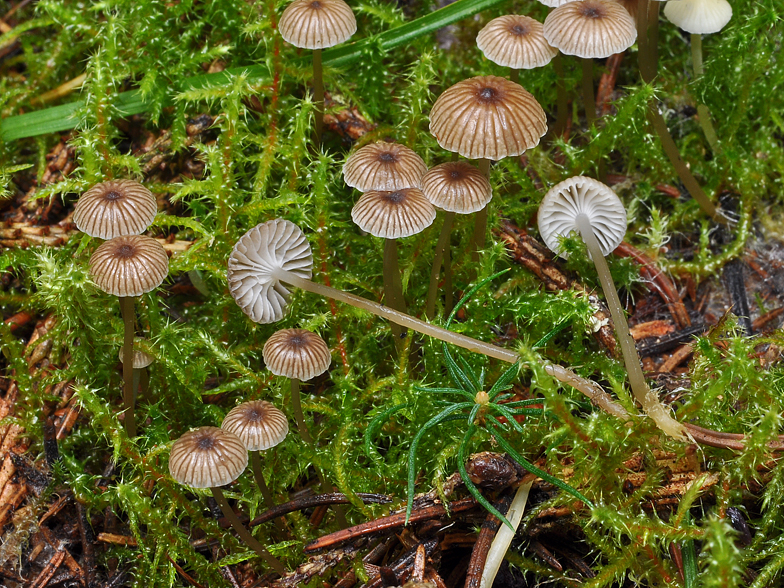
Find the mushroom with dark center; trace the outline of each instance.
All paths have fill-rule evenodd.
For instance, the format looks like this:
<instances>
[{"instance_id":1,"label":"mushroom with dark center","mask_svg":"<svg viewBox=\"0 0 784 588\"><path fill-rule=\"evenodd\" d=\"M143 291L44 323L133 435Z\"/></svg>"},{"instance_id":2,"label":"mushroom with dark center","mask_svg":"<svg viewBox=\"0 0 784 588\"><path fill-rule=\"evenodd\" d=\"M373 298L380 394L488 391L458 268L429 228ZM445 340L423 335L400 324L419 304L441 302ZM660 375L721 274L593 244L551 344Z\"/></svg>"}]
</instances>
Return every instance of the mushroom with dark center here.
<instances>
[{"instance_id":1,"label":"mushroom with dark center","mask_svg":"<svg viewBox=\"0 0 784 588\"><path fill-rule=\"evenodd\" d=\"M244 542L260 556L277 572L283 576L286 572L285 567L244 527L228 503L220 487L236 480L248 465L248 452L242 441L233 433L217 427L202 427L185 433L171 447L169 462L169 470L172 477L179 483L195 488L209 488L224 515Z\"/></svg>"},{"instance_id":2,"label":"mushroom with dark center","mask_svg":"<svg viewBox=\"0 0 784 588\"><path fill-rule=\"evenodd\" d=\"M527 16L519 15L506 15L491 20L478 34L476 38L477 46L487 59L499 65L510 68L510 81L517 82L520 69L531 69L544 66L549 63L558 52L548 44L543 35L541 23Z\"/></svg>"},{"instance_id":3,"label":"mushroom with dark center","mask_svg":"<svg viewBox=\"0 0 784 588\"><path fill-rule=\"evenodd\" d=\"M73 218L78 229L91 236L106 240L122 236L142 234L154 220L157 210L157 203L152 193L139 183L131 180L112 180L97 184L84 193L76 203Z\"/></svg>"}]
</instances>

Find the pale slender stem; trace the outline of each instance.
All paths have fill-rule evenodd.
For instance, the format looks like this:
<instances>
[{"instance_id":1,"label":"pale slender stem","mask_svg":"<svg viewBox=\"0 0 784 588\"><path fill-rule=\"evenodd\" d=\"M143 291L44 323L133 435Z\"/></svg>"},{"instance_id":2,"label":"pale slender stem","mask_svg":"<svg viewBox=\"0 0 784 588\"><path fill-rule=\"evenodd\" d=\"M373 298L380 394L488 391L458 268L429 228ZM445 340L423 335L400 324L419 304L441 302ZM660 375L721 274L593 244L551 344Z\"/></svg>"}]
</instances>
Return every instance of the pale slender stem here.
<instances>
[{"instance_id":1,"label":"pale slender stem","mask_svg":"<svg viewBox=\"0 0 784 588\"><path fill-rule=\"evenodd\" d=\"M488 214L488 204L479 211L475 213L474 220L474 235L473 233L474 247L473 257L475 262L479 262L479 251L485 248ZM490 163L490 159L478 159L478 167L480 171L489 181Z\"/></svg>"},{"instance_id":2,"label":"pale slender stem","mask_svg":"<svg viewBox=\"0 0 784 588\"><path fill-rule=\"evenodd\" d=\"M302 411L300 393L300 381L296 378L290 378L291 390L291 397L292 409L294 413L297 424L298 430L302 439L310 446L314 446L313 440L305 423L304 416Z\"/></svg>"},{"instance_id":3,"label":"pale slender stem","mask_svg":"<svg viewBox=\"0 0 784 588\"><path fill-rule=\"evenodd\" d=\"M507 525L501 525L489 549L478 588L488 588L492 587L498 571L519 526L534 479L519 486L506 514L507 519L514 529L510 529Z\"/></svg>"},{"instance_id":4,"label":"pale slender stem","mask_svg":"<svg viewBox=\"0 0 784 588\"><path fill-rule=\"evenodd\" d=\"M286 574L286 569L280 561L267 551L265 547L244 527L237 516L231 508L228 503L220 488L214 486L211 490L214 497L225 517L246 545L255 551L272 568L282 576Z\"/></svg>"},{"instance_id":5,"label":"pale slender stem","mask_svg":"<svg viewBox=\"0 0 784 588\"><path fill-rule=\"evenodd\" d=\"M324 101L324 92L323 77L321 53L321 49L317 49L313 51L313 79L314 91L315 119L315 141L317 149L321 144L323 129Z\"/></svg>"},{"instance_id":6,"label":"pale slender stem","mask_svg":"<svg viewBox=\"0 0 784 588\"><path fill-rule=\"evenodd\" d=\"M557 114L556 121L553 128L553 135L558 136L563 135L565 129L568 116L568 102L566 89L562 54L559 51L553 59L553 63L556 74L557 104Z\"/></svg>"},{"instance_id":7,"label":"pale slender stem","mask_svg":"<svg viewBox=\"0 0 784 588\"><path fill-rule=\"evenodd\" d=\"M718 152L720 148L718 136L713 125L711 116L707 106L699 103L697 107L699 123L708 142L711 148L714 153ZM702 54L702 38L701 34L691 34L691 49L693 68L695 79L700 77L704 74Z\"/></svg>"},{"instance_id":8,"label":"pale slender stem","mask_svg":"<svg viewBox=\"0 0 784 588\"><path fill-rule=\"evenodd\" d=\"M599 278L615 328L617 339L621 349L633 395L641 405L645 413L654 420L662 431L674 438L683 441L688 440L684 427L670 415L668 408L662 405L656 394L649 389L642 370L639 356L629 330L623 309L600 245L594 233L588 215L578 214L576 220L577 227L587 247L596 268Z\"/></svg>"},{"instance_id":9,"label":"pale slender stem","mask_svg":"<svg viewBox=\"0 0 784 588\"><path fill-rule=\"evenodd\" d=\"M592 381L579 376L572 371L557 364L548 364L544 366L544 371L558 380L576 389L582 393L596 406L600 408L607 413L624 421L628 421L631 417L624 407L614 401L599 385Z\"/></svg>"},{"instance_id":10,"label":"pale slender stem","mask_svg":"<svg viewBox=\"0 0 784 588\"><path fill-rule=\"evenodd\" d=\"M432 318L435 312L435 304L438 291L438 284L442 265L445 260L445 254L449 247L449 243L451 234L451 230L455 216L455 212L446 212L444 218L442 227L436 247L433 264L431 271L431 278L426 302L425 317Z\"/></svg>"},{"instance_id":11,"label":"pale slender stem","mask_svg":"<svg viewBox=\"0 0 784 588\"><path fill-rule=\"evenodd\" d=\"M136 437L136 427L134 409L134 393L135 389L133 383L133 348L134 332L135 328L134 297L120 297L121 313L123 317L124 326L123 363L123 370L124 392L123 396L124 404L125 426L126 432L129 438Z\"/></svg>"},{"instance_id":12,"label":"pale slender stem","mask_svg":"<svg viewBox=\"0 0 784 588\"><path fill-rule=\"evenodd\" d=\"M582 79L583 99L584 103L587 126L589 130L596 122L596 107L593 80L593 59L587 58L582 58Z\"/></svg>"}]
</instances>

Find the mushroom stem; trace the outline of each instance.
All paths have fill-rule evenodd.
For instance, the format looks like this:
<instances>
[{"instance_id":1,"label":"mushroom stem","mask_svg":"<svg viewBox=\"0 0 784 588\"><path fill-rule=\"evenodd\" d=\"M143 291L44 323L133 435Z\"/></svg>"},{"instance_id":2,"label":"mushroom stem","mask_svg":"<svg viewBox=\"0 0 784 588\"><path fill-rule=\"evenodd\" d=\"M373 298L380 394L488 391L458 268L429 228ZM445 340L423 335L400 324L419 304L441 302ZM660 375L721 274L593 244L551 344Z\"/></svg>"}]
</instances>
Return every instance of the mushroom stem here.
<instances>
[{"instance_id":1,"label":"mushroom stem","mask_svg":"<svg viewBox=\"0 0 784 588\"><path fill-rule=\"evenodd\" d=\"M436 297L438 292L438 283L442 264L446 266L445 253L448 249L452 226L456 213L447 211L445 214L441 232L437 241L433 265L431 271L431 278L426 302L425 317L430 318L434 317Z\"/></svg>"},{"instance_id":2,"label":"mushroom stem","mask_svg":"<svg viewBox=\"0 0 784 588\"><path fill-rule=\"evenodd\" d=\"M383 272L385 297L389 306L404 313L406 312L406 307L403 292L400 268L399 267L397 239L385 239L383 257Z\"/></svg>"},{"instance_id":3,"label":"mushroom stem","mask_svg":"<svg viewBox=\"0 0 784 588\"><path fill-rule=\"evenodd\" d=\"M211 487L211 491L222 512L231 525L243 541L259 555L271 567L282 576L286 574L286 569L280 561L267 551L265 547L257 540L253 536L242 524L237 516L231 508L219 487Z\"/></svg>"},{"instance_id":4,"label":"mushroom stem","mask_svg":"<svg viewBox=\"0 0 784 588\"><path fill-rule=\"evenodd\" d=\"M300 435L305 442L312 447L314 444L313 440L305 423L301 405L300 390L300 381L296 378L290 378L291 390L291 397L292 409L294 413Z\"/></svg>"},{"instance_id":5,"label":"mushroom stem","mask_svg":"<svg viewBox=\"0 0 784 588\"><path fill-rule=\"evenodd\" d=\"M323 128L324 100L324 91L321 53L321 49L315 49L313 52L313 83L314 87L315 123L315 138L316 148L320 147L322 138Z\"/></svg>"},{"instance_id":6,"label":"mushroom stem","mask_svg":"<svg viewBox=\"0 0 784 588\"><path fill-rule=\"evenodd\" d=\"M123 363L123 374L124 388L123 399L125 414L125 427L128 437L132 438L136 436L136 429L134 409L134 399L135 391L133 373L133 350L134 328L134 297L119 297L122 317L123 317L124 327L123 357L127 359Z\"/></svg>"},{"instance_id":7,"label":"mushroom stem","mask_svg":"<svg viewBox=\"0 0 784 588\"><path fill-rule=\"evenodd\" d=\"M672 418L667 407L661 404L656 393L650 390L643 374L639 357L626 320L619 298L600 245L595 235L588 216L582 212L576 216L577 227L585 243L596 268L599 278L615 328L617 339L621 348L623 358L628 374L630 386L635 397L647 415L652 418L659 428L671 437L681 441L688 441L688 437L682 424Z\"/></svg>"},{"instance_id":8,"label":"mushroom stem","mask_svg":"<svg viewBox=\"0 0 784 588\"><path fill-rule=\"evenodd\" d=\"M586 124L589 129L596 123L596 107L593 82L593 59L589 58L582 58L582 84L583 96L586 118Z\"/></svg>"},{"instance_id":9,"label":"mushroom stem","mask_svg":"<svg viewBox=\"0 0 784 588\"><path fill-rule=\"evenodd\" d=\"M719 152L719 140L716 132L713 126L711 116L707 106L704 104L698 104L697 108L698 114L698 119L701 127L710 146L714 153ZM702 54L702 34L691 33L691 49L693 69L695 79L700 77L704 74Z\"/></svg>"},{"instance_id":10,"label":"mushroom stem","mask_svg":"<svg viewBox=\"0 0 784 588\"><path fill-rule=\"evenodd\" d=\"M274 499L270 490L265 481L261 466L260 451L250 451L252 471L256 482L260 490L266 507L269 509L273 508L275 505Z\"/></svg>"},{"instance_id":11,"label":"mushroom stem","mask_svg":"<svg viewBox=\"0 0 784 588\"><path fill-rule=\"evenodd\" d=\"M567 94L564 76L563 58L560 52L553 58L553 64L556 75L557 103L557 112L556 121L553 127L553 135L557 137L562 135L565 129L568 116L568 103Z\"/></svg>"},{"instance_id":12,"label":"mushroom stem","mask_svg":"<svg viewBox=\"0 0 784 588\"><path fill-rule=\"evenodd\" d=\"M488 213L488 206L486 206L476 213L475 212L474 234L473 236L475 249L473 255L475 261L479 261L479 251L485 247L485 240L487 227ZM490 159L479 159L477 166L482 174L489 180L490 168Z\"/></svg>"},{"instance_id":13,"label":"mushroom stem","mask_svg":"<svg viewBox=\"0 0 784 588\"><path fill-rule=\"evenodd\" d=\"M518 83L519 77L519 69L511 68L510 69L510 75L509 79L513 82Z\"/></svg>"}]
</instances>

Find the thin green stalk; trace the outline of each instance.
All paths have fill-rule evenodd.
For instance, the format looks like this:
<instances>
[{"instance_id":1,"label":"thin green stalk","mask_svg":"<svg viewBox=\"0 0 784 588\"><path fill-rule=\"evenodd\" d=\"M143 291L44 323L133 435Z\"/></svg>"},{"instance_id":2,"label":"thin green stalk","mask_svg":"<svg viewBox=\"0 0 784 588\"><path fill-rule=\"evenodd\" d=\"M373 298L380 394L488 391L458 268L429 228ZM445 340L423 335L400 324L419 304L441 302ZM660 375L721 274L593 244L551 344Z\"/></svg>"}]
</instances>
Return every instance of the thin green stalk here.
<instances>
[{"instance_id":1,"label":"thin green stalk","mask_svg":"<svg viewBox=\"0 0 784 588\"><path fill-rule=\"evenodd\" d=\"M300 436L309 446L314 447L314 442L305 423L304 416L302 411L300 393L300 381L296 378L290 378L291 392L291 403Z\"/></svg>"},{"instance_id":2,"label":"thin green stalk","mask_svg":"<svg viewBox=\"0 0 784 588\"><path fill-rule=\"evenodd\" d=\"M231 508L228 503L220 488L214 486L211 491L222 512L231 525L246 545L252 549L272 568L281 575L286 575L286 569L280 561L267 551L265 547L244 527L237 516Z\"/></svg>"},{"instance_id":3,"label":"thin green stalk","mask_svg":"<svg viewBox=\"0 0 784 588\"><path fill-rule=\"evenodd\" d=\"M313 51L313 76L314 94L315 116L315 142L317 149L321 144L323 129L324 103L324 92L322 62L322 53L320 48Z\"/></svg>"},{"instance_id":4,"label":"thin green stalk","mask_svg":"<svg viewBox=\"0 0 784 588\"><path fill-rule=\"evenodd\" d=\"M617 338L628 374L630 386L635 397L647 415L653 419L659 428L672 437L682 441L688 440L682 424L672 418L668 408L661 404L656 393L650 390L643 374L640 359L633 340L611 275L599 243L595 235L587 214L578 214L576 220L578 229L586 245L597 270L600 282L615 328Z\"/></svg>"},{"instance_id":5,"label":"thin green stalk","mask_svg":"<svg viewBox=\"0 0 784 588\"><path fill-rule=\"evenodd\" d=\"M713 125L711 116L707 106L699 103L697 107L699 123L708 142L711 148L714 153L718 152L720 148L717 134ZM693 69L695 79L700 77L704 74L702 54L702 38L701 34L691 34L691 49Z\"/></svg>"},{"instance_id":6,"label":"thin green stalk","mask_svg":"<svg viewBox=\"0 0 784 588\"><path fill-rule=\"evenodd\" d=\"M438 241L437 241L430 282L426 303L425 318L433 318L435 311L435 304L438 291L438 284L442 263L446 263L446 257L451 235L451 230L456 213L446 211L441 231Z\"/></svg>"},{"instance_id":7,"label":"thin green stalk","mask_svg":"<svg viewBox=\"0 0 784 588\"><path fill-rule=\"evenodd\" d=\"M401 275L399 267L398 257L397 240L393 239L385 239L383 257L383 274L385 302L391 308L404 313L407 312L403 295ZM401 340L404 331L397 325L393 324L391 327L396 343Z\"/></svg>"},{"instance_id":8,"label":"thin green stalk","mask_svg":"<svg viewBox=\"0 0 784 588\"><path fill-rule=\"evenodd\" d=\"M488 204L475 214L474 232L473 236L474 244L474 251L472 255L475 261L479 261L479 251L485 248L488 214ZM490 159L480 159L478 162L478 167L482 174L489 180L490 164Z\"/></svg>"},{"instance_id":9,"label":"thin green stalk","mask_svg":"<svg viewBox=\"0 0 784 588\"><path fill-rule=\"evenodd\" d=\"M567 94L564 76L563 56L559 51L553 59L553 64L556 75L557 103L557 117L552 131L554 136L562 136L565 130L568 116L568 105Z\"/></svg>"},{"instance_id":10,"label":"thin green stalk","mask_svg":"<svg viewBox=\"0 0 784 588\"><path fill-rule=\"evenodd\" d=\"M589 58L582 58L582 87L587 127L590 129L596 123L596 107L593 80L593 59Z\"/></svg>"},{"instance_id":11,"label":"thin green stalk","mask_svg":"<svg viewBox=\"0 0 784 588\"><path fill-rule=\"evenodd\" d=\"M261 492L264 504L267 509L271 509L276 505L273 495L265 481L262 469L261 459L261 455L260 451L250 451L250 456L251 466L254 478ZM276 518L274 523L279 532L288 535L287 531L284 524L280 518Z\"/></svg>"},{"instance_id":12,"label":"thin green stalk","mask_svg":"<svg viewBox=\"0 0 784 588\"><path fill-rule=\"evenodd\" d=\"M124 391L123 396L125 420L125 427L128 437L132 438L136 436L136 427L134 409L135 404L134 399L135 391L133 373L133 348L135 316L134 307L135 297L120 297L121 312L124 324L123 363L123 371Z\"/></svg>"}]
</instances>

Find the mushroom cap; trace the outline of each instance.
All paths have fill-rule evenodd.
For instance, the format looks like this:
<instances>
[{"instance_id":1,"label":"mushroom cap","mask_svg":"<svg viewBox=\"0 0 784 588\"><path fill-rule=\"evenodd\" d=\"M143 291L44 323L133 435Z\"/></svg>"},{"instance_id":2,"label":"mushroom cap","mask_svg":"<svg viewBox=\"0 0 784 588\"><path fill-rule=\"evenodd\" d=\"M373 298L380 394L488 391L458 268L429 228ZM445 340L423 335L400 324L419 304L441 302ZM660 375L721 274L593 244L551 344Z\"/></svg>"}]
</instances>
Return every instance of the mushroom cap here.
<instances>
[{"instance_id":1,"label":"mushroom cap","mask_svg":"<svg viewBox=\"0 0 784 588\"><path fill-rule=\"evenodd\" d=\"M155 357L143 351L137 347L137 343L144 339L137 337L134 338L133 353L133 369L142 369L147 367L155 361ZM124 346L120 346L119 353L118 353L120 362L124 363Z\"/></svg>"},{"instance_id":2,"label":"mushroom cap","mask_svg":"<svg viewBox=\"0 0 784 588\"><path fill-rule=\"evenodd\" d=\"M468 158L498 160L508 156L519 155L538 144L540 139L547 131L546 116L542 108L533 96L518 84L496 76L480 76L461 81L450 87L438 97L430 112L430 131L436 138L440 146Z\"/></svg>"},{"instance_id":3,"label":"mushroom cap","mask_svg":"<svg viewBox=\"0 0 784 588\"><path fill-rule=\"evenodd\" d=\"M288 434L289 428L285 414L268 401L257 400L243 403L235 407L227 414L222 423L221 428L234 434L240 439L248 451L259 451L271 448L282 442Z\"/></svg>"},{"instance_id":4,"label":"mushroom cap","mask_svg":"<svg viewBox=\"0 0 784 588\"><path fill-rule=\"evenodd\" d=\"M608 186L592 178L581 176L576 176L563 181L552 187L545 195L538 212L538 224L540 233L548 248L565 259L568 255L561 250L560 238L568 236L572 231L578 232L576 221L577 215L587 214L604 256L608 255L620 244L625 235L627 225L626 212L621 200Z\"/></svg>"},{"instance_id":5,"label":"mushroom cap","mask_svg":"<svg viewBox=\"0 0 784 588\"><path fill-rule=\"evenodd\" d=\"M356 19L350 7L342 0L294 0L282 13L278 26L278 30L286 41L297 47L308 49L321 49L331 47L342 43L351 37L357 30Z\"/></svg>"},{"instance_id":6,"label":"mushroom cap","mask_svg":"<svg viewBox=\"0 0 784 588\"><path fill-rule=\"evenodd\" d=\"M305 279L310 279L312 272L312 253L308 242L300 228L293 223L283 219L274 219L258 225L250 230L238 240L229 258L227 276L229 289L237 304L248 317L255 322L264 324L282 320L291 292L276 276L275 271L281 269L290 271Z\"/></svg>"},{"instance_id":7,"label":"mushroom cap","mask_svg":"<svg viewBox=\"0 0 784 588\"><path fill-rule=\"evenodd\" d=\"M422 191L426 198L435 206L444 210L461 214L470 214L483 209L492 198L492 190L489 182L479 169L463 161L442 163L429 170L422 179Z\"/></svg>"},{"instance_id":8,"label":"mushroom cap","mask_svg":"<svg viewBox=\"0 0 784 588\"><path fill-rule=\"evenodd\" d=\"M130 180L112 180L97 184L88 190L80 197L75 206L73 219L78 229L91 236L107 240L116 237L128 235L137 235L143 233L153 221L157 212L157 203L151 192L140 183Z\"/></svg>"},{"instance_id":9,"label":"mushroom cap","mask_svg":"<svg viewBox=\"0 0 784 588\"><path fill-rule=\"evenodd\" d=\"M352 209L352 220L363 230L375 236L390 239L396 239L411 236L419 233L432 224L436 216L436 210L419 188L407 188L394 191L370 191L363 194Z\"/></svg>"},{"instance_id":10,"label":"mushroom cap","mask_svg":"<svg viewBox=\"0 0 784 588\"><path fill-rule=\"evenodd\" d=\"M100 290L119 297L132 297L139 296L154 289L160 285L168 274L168 257L162 245L153 238L142 235L127 235L113 238L101 244L91 256L89 263L91 277Z\"/></svg>"},{"instance_id":11,"label":"mushroom cap","mask_svg":"<svg viewBox=\"0 0 784 588\"><path fill-rule=\"evenodd\" d=\"M693 34L709 34L719 32L728 23L732 16L732 7L727 0L679 0L667 2L664 8L664 14L668 20L686 32Z\"/></svg>"},{"instance_id":12,"label":"mushroom cap","mask_svg":"<svg viewBox=\"0 0 784 588\"><path fill-rule=\"evenodd\" d=\"M515 69L531 69L547 65L557 55L558 50L552 47L544 38L542 24L530 17L521 15L505 15L492 20L480 30L476 38L477 46L487 59L499 65Z\"/></svg>"},{"instance_id":13,"label":"mushroom cap","mask_svg":"<svg viewBox=\"0 0 784 588\"><path fill-rule=\"evenodd\" d=\"M248 459L247 449L235 434L216 427L203 427L189 431L172 444L169 461L169 471L173 478L179 483L196 488L207 488L223 486L237 479L247 467Z\"/></svg>"},{"instance_id":14,"label":"mushroom cap","mask_svg":"<svg viewBox=\"0 0 784 588\"><path fill-rule=\"evenodd\" d=\"M574 55L584 58L604 58L623 51L632 45L636 39L637 32L635 23L628 11L616 2L609 0L577 0L555 8L546 18L543 29L545 38L551 45L567 55Z\"/></svg>"},{"instance_id":15,"label":"mushroom cap","mask_svg":"<svg viewBox=\"0 0 784 588\"><path fill-rule=\"evenodd\" d=\"M283 329L275 333L268 339L263 348L262 353L266 365L273 374L305 381L309 380L327 371L331 363L331 357L329 349L324 340L317 334L304 329Z\"/></svg>"},{"instance_id":16,"label":"mushroom cap","mask_svg":"<svg viewBox=\"0 0 784 588\"><path fill-rule=\"evenodd\" d=\"M359 149L348 158L343 168L344 179L347 185L363 192L374 190L392 191L412 187L420 187L421 178L427 170L427 166L419 155L409 148L399 144L388 142L376 142L364 146Z\"/></svg>"}]
</instances>

